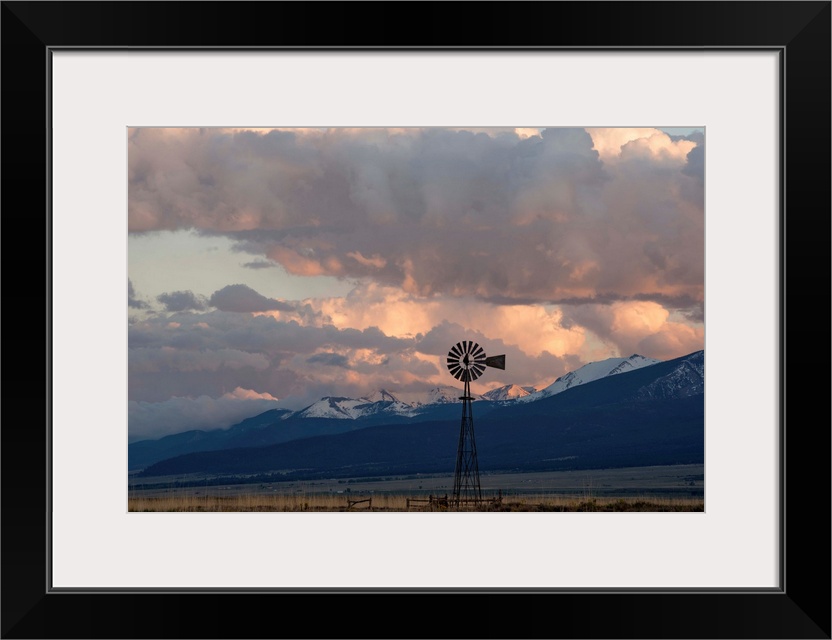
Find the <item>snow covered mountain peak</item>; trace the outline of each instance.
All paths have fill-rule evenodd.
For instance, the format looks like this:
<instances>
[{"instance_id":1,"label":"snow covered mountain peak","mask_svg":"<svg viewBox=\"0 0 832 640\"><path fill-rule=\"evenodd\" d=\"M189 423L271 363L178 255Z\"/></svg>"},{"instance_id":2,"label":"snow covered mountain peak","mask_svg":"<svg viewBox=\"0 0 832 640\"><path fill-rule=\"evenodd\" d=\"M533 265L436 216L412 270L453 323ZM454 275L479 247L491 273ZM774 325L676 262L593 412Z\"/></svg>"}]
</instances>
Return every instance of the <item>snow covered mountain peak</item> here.
<instances>
[{"instance_id":1,"label":"snow covered mountain peak","mask_svg":"<svg viewBox=\"0 0 832 640\"><path fill-rule=\"evenodd\" d=\"M679 366L668 374L655 380L638 391L638 398L645 399L676 398L698 395L704 393L704 351L697 351L681 359Z\"/></svg>"},{"instance_id":2,"label":"snow covered mountain peak","mask_svg":"<svg viewBox=\"0 0 832 640\"><path fill-rule=\"evenodd\" d=\"M458 404L463 389L448 385L434 387L417 398L408 397L408 401L404 401L386 389L380 388L361 398L325 397L303 409L284 417L343 419L354 420L365 417L391 415L412 417L427 410L432 405ZM661 362L638 354L634 354L626 358L612 358L587 364L562 376L546 388L538 391L533 387L527 387L511 384L489 391L482 395L473 394L475 400L487 400L497 402L531 402L557 394L569 388L612 375L624 373Z\"/></svg>"},{"instance_id":3,"label":"snow covered mountain peak","mask_svg":"<svg viewBox=\"0 0 832 640\"><path fill-rule=\"evenodd\" d=\"M638 354L633 354L627 358L621 359L621 362L610 371L608 375L612 375L625 372L658 363L660 361L642 356ZM606 360L602 362L610 362Z\"/></svg>"},{"instance_id":4,"label":"snow covered mountain peak","mask_svg":"<svg viewBox=\"0 0 832 640\"><path fill-rule=\"evenodd\" d=\"M481 395L485 400L495 401L505 401L518 399L528 396L535 391L533 387L524 387L514 384L510 384L489 391Z\"/></svg>"},{"instance_id":5,"label":"snow covered mountain peak","mask_svg":"<svg viewBox=\"0 0 832 640\"><path fill-rule=\"evenodd\" d=\"M446 385L433 388L428 392L426 401L418 404L428 405L439 404L458 403L459 399L463 392L462 388L458 388ZM472 397L476 400L482 397L472 393Z\"/></svg>"},{"instance_id":6,"label":"snow covered mountain peak","mask_svg":"<svg viewBox=\"0 0 832 640\"><path fill-rule=\"evenodd\" d=\"M394 395L385 389L381 388L361 398L371 403L374 402L402 402Z\"/></svg>"},{"instance_id":7,"label":"snow covered mountain peak","mask_svg":"<svg viewBox=\"0 0 832 640\"><path fill-rule=\"evenodd\" d=\"M357 419L363 413L358 407L368 404L366 400L346 398L344 397L325 397L320 400L305 408L295 413L293 417L310 418Z\"/></svg>"},{"instance_id":8,"label":"snow covered mountain peak","mask_svg":"<svg viewBox=\"0 0 832 640\"><path fill-rule=\"evenodd\" d=\"M347 419L353 420L376 414L404 415L409 416L414 414L414 407L410 404L401 401L392 394L384 389L380 389L364 397L356 399L343 397L326 397L293 414L292 417L309 418Z\"/></svg>"},{"instance_id":9,"label":"snow covered mountain peak","mask_svg":"<svg viewBox=\"0 0 832 640\"><path fill-rule=\"evenodd\" d=\"M554 383L539 391L517 399L521 401L534 401L560 393L567 389L609 376L628 372L658 363L661 361L645 357L638 354L634 354L625 358L609 358L601 361L589 363L558 378Z\"/></svg>"}]
</instances>

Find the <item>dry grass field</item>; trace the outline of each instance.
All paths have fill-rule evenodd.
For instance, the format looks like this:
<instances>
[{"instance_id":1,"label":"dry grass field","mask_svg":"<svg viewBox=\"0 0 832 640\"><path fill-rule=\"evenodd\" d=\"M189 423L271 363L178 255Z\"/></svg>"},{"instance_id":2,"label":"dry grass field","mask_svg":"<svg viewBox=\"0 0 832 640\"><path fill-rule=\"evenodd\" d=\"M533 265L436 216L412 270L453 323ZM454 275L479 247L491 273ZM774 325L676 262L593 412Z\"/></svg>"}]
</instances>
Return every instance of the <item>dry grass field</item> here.
<instances>
[{"instance_id":1,"label":"dry grass field","mask_svg":"<svg viewBox=\"0 0 832 640\"><path fill-rule=\"evenodd\" d=\"M704 464L513 474L482 474L481 483L484 500L481 504L453 506L443 499L452 493L453 477L445 474L379 478L365 478L211 485L199 476L158 478L153 485L133 477L128 484L128 511L133 512L327 512L346 511L377 512L430 511L437 512L457 510L503 512L515 511L580 512L640 511L645 512L704 512Z\"/></svg>"},{"instance_id":2,"label":"dry grass field","mask_svg":"<svg viewBox=\"0 0 832 640\"><path fill-rule=\"evenodd\" d=\"M223 484L210 484L211 478L195 476L163 477L149 481L135 477L128 479L128 509L132 512L298 512L352 511L381 512L404 511L447 511L456 509L441 500L428 501L431 497L452 495L453 476L446 474L418 474L411 476ZM558 511L562 512L613 511L704 511L704 464L524 473L481 474L482 495L489 499L501 496L501 501L476 505L480 511Z\"/></svg>"},{"instance_id":3,"label":"dry grass field","mask_svg":"<svg viewBox=\"0 0 832 640\"><path fill-rule=\"evenodd\" d=\"M531 512L704 512L704 500L700 497L657 497L653 496L613 497L601 497L554 495L490 496L481 503L454 507L443 500L421 495L392 494L356 495L352 496L320 494L275 494L195 495L173 493L167 496L129 498L128 507L129 512L330 512L343 511L366 512L398 512L407 511L422 512L463 511L508 512L516 511Z\"/></svg>"}]
</instances>

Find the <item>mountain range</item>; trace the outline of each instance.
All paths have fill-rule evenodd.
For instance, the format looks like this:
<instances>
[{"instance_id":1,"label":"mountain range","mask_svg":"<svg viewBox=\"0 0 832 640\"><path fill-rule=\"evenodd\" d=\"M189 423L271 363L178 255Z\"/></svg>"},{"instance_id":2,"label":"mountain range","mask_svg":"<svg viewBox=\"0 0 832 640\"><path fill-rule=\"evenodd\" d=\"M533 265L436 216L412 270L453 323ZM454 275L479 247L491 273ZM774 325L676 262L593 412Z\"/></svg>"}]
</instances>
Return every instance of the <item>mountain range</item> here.
<instances>
[{"instance_id":1,"label":"mountain range","mask_svg":"<svg viewBox=\"0 0 832 640\"><path fill-rule=\"evenodd\" d=\"M704 351L663 362L636 355L593 362L563 376L544 389L508 385L478 396L474 404L481 469L530 468L594 465L655 464L659 461L702 461L704 457ZM298 411L273 409L223 430L190 432L129 444L129 469L148 476L195 472L215 474L267 473L279 468L283 474L328 474L334 477L348 468L352 474L427 472L432 469L452 470L460 411L459 389L439 386L420 402L405 402L384 388L360 399L326 397Z\"/></svg>"}]
</instances>

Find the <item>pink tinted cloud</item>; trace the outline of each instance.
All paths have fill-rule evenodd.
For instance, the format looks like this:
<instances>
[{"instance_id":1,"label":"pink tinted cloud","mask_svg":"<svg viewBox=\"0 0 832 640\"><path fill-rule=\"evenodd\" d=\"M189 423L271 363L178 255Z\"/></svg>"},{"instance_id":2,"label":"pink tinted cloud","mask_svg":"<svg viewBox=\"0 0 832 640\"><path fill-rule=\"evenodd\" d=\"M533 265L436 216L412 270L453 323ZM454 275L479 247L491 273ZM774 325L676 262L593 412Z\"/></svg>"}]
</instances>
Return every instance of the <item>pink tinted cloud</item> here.
<instances>
[{"instance_id":1,"label":"pink tinted cloud","mask_svg":"<svg viewBox=\"0 0 832 640\"><path fill-rule=\"evenodd\" d=\"M403 131L378 129L329 130L312 134L285 131L260 132L136 130L129 141L129 225L132 232L160 229L195 228L226 234L297 275L328 275L371 279L422 296L441 294L497 300L556 302L570 299L672 297L694 303L702 300L704 252L704 212L694 196L704 188L687 163L694 141L674 140L654 130L625 132L551 128L525 138L510 131L492 135L483 132L429 128Z\"/></svg>"},{"instance_id":2,"label":"pink tinted cloud","mask_svg":"<svg viewBox=\"0 0 832 640\"><path fill-rule=\"evenodd\" d=\"M597 336L615 355L626 356L636 353L661 360L678 357L704 348L704 327L700 324L687 324L673 319L671 312L660 304L648 301L626 301L603 305L583 305L565 308L564 313L569 322L575 322Z\"/></svg>"}]
</instances>

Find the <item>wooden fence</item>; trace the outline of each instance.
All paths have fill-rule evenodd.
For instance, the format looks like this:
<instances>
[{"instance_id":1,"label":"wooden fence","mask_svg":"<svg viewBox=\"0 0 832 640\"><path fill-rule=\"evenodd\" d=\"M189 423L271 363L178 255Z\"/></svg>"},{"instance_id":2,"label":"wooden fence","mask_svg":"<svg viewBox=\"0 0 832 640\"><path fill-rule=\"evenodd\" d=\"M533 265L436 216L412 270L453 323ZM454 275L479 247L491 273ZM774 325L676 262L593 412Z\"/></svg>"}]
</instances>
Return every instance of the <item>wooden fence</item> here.
<instances>
[{"instance_id":1,"label":"wooden fence","mask_svg":"<svg viewBox=\"0 0 832 640\"><path fill-rule=\"evenodd\" d=\"M472 498L463 500L460 504L454 504L453 500L446 495L441 497L437 496L429 495L427 499L411 498L407 498L407 511L415 510L422 511L431 511L455 509L472 507L476 510L492 509L502 507L502 492L501 489L496 497L476 499Z\"/></svg>"},{"instance_id":2,"label":"wooden fence","mask_svg":"<svg viewBox=\"0 0 832 640\"><path fill-rule=\"evenodd\" d=\"M354 510L355 505L367 503L367 506L361 509L366 510L372 511L372 498L356 500L351 499L347 497L347 511Z\"/></svg>"}]
</instances>

